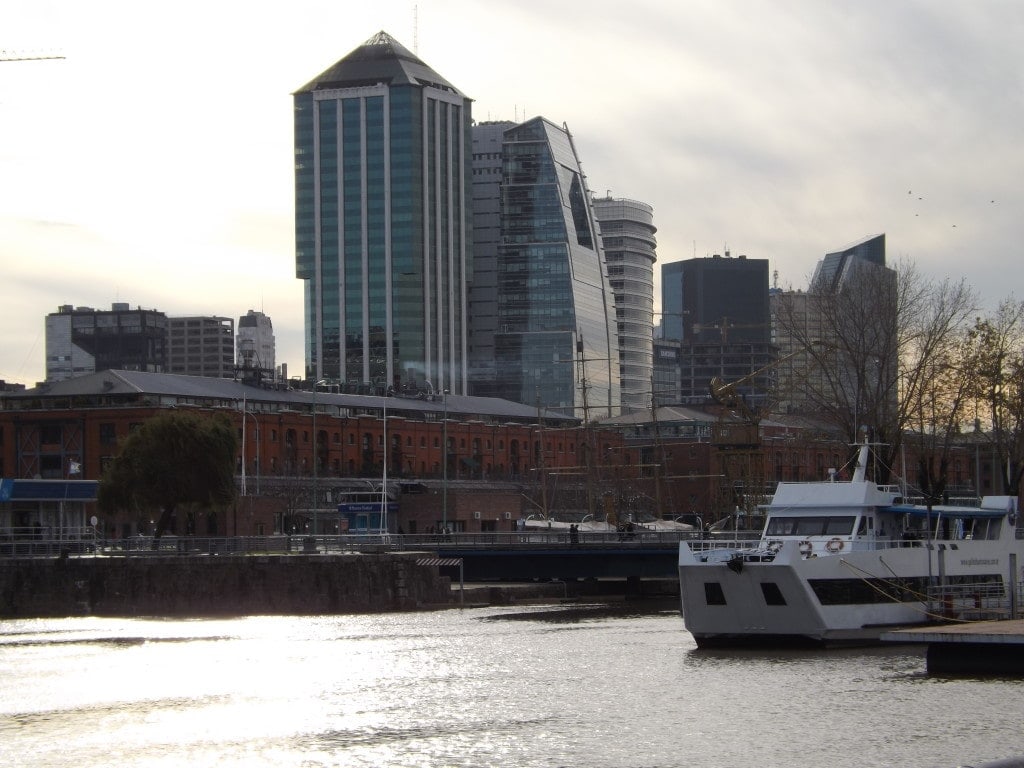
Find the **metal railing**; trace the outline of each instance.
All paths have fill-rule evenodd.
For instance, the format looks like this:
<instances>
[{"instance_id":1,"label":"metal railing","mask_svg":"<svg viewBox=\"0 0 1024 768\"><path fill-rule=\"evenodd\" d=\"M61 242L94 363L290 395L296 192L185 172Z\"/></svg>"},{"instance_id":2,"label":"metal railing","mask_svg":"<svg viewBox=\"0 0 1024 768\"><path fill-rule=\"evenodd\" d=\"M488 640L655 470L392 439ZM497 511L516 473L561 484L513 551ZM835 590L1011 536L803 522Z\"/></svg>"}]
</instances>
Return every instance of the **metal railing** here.
<instances>
[{"instance_id":1,"label":"metal railing","mask_svg":"<svg viewBox=\"0 0 1024 768\"><path fill-rule=\"evenodd\" d=\"M639 547L676 548L680 541L697 541L701 534L682 531L654 531L641 529L631 532L581 532L574 536L564 529L503 532L433 534L397 534L365 532L336 535L282 534L259 536L187 536L165 535L159 538L141 535L116 539L103 539L89 529L76 538L54 538L20 537L0 535L0 558L25 557L96 556L127 557L161 555L174 556L323 554L327 553L436 550L440 548L456 548L481 550L516 548L602 548ZM714 546L729 546L738 543L727 538L713 541Z\"/></svg>"},{"instance_id":2,"label":"metal railing","mask_svg":"<svg viewBox=\"0 0 1024 768\"><path fill-rule=\"evenodd\" d=\"M928 589L928 602L938 612L960 620L978 620L1019 618L1013 615L1014 609L1019 613L1024 597L1024 582L1019 581L1014 584L1005 584L1001 582L985 581L987 582L937 585ZM1015 590L1015 598L1011 595L1010 590Z\"/></svg>"}]
</instances>

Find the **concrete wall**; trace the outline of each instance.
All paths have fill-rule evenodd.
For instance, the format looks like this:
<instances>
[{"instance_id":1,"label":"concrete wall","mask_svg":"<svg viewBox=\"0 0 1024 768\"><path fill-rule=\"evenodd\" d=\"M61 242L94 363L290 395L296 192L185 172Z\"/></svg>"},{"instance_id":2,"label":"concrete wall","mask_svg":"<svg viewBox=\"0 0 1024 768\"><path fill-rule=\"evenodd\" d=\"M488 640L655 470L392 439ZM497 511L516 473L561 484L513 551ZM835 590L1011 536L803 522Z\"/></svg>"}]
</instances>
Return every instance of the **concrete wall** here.
<instances>
[{"instance_id":1,"label":"concrete wall","mask_svg":"<svg viewBox=\"0 0 1024 768\"><path fill-rule=\"evenodd\" d=\"M93 557L0 559L0 618L57 617L80 615L113 616L217 616L275 614L331 614L411 610L448 605L453 602L449 578L439 576L437 567L417 566L418 553L409 554L222 556L183 557L152 555L124 558Z\"/></svg>"}]
</instances>

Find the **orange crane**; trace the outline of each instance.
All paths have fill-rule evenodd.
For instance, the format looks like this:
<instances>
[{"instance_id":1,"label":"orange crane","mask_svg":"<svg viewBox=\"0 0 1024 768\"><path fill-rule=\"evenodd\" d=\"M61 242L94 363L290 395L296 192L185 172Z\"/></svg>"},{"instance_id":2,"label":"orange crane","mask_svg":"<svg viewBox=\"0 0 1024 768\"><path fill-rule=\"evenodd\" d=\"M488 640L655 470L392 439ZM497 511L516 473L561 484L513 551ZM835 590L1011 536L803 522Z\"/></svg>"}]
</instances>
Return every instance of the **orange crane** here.
<instances>
[{"instance_id":1,"label":"orange crane","mask_svg":"<svg viewBox=\"0 0 1024 768\"><path fill-rule=\"evenodd\" d=\"M711 397L721 405L728 409L741 411L744 418L749 422L756 422L757 416L744 400L737 388L752 381L762 374L774 368L784 362L805 352L807 350L799 349L776 358L764 366L738 379L728 382L717 376L713 377L708 384ZM818 346L821 342L813 342L812 346Z\"/></svg>"}]
</instances>

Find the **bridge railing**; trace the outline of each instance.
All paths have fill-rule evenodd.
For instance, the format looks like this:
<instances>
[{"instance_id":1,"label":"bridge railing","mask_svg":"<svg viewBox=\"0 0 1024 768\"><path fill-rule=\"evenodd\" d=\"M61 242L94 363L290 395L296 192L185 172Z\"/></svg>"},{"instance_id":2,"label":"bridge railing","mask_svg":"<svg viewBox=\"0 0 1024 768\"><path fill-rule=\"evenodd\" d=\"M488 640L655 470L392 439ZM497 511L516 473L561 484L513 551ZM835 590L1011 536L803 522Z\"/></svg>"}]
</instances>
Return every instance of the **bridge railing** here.
<instances>
[{"instance_id":1,"label":"bridge railing","mask_svg":"<svg viewBox=\"0 0 1024 768\"><path fill-rule=\"evenodd\" d=\"M571 547L592 548L641 547L672 548L684 539L696 547L705 548L697 533L680 531L580 532L576 537L564 530L533 530L506 532L431 534L394 534L373 532L313 536L309 534L252 536L187 536L165 535L157 539L151 536L137 536L115 539L105 539L88 530L73 538L17 538L0 536L0 558L25 557L96 556L127 557L162 555L201 556L222 555L300 554L396 551L433 551L441 548L486 549ZM730 546L728 540L714 540L714 546Z\"/></svg>"}]
</instances>

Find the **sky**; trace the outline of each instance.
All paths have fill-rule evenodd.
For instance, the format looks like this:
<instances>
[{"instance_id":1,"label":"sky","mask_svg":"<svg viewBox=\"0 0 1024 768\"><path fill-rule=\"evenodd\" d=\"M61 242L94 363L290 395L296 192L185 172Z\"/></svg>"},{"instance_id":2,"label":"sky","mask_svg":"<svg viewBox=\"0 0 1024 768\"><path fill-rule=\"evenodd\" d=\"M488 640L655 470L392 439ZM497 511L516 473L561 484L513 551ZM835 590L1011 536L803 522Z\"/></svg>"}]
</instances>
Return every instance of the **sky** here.
<instances>
[{"instance_id":1,"label":"sky","mask_svg":"<svg viewBox=\"0 0 1024 768\"><path fill-rule=\"evenodd\" d=\"M300 376L304 364L302 283L294 277L292 93L383 29L473 100L474 120L522 120L540 115L569 128L593 193L643 201L654 207L659 264L723 253L766 259L778 287L803 289L822 255L885 232L890 263L907 258L930 280L965 280L978 292L980 313L1007 299L1024 300L1020 265L1024 204L1024 4L1016 0L632 0L419 0L247 2L237 1L4 0L0 7L0 49L6 55L64 55L50 61L0 61L0 379L30 385L45 378L45 316L64 304L109 309L113 301L178 315L239 316L262 309L274 321L278 363Z\"/></svg>"}]
</instances>

